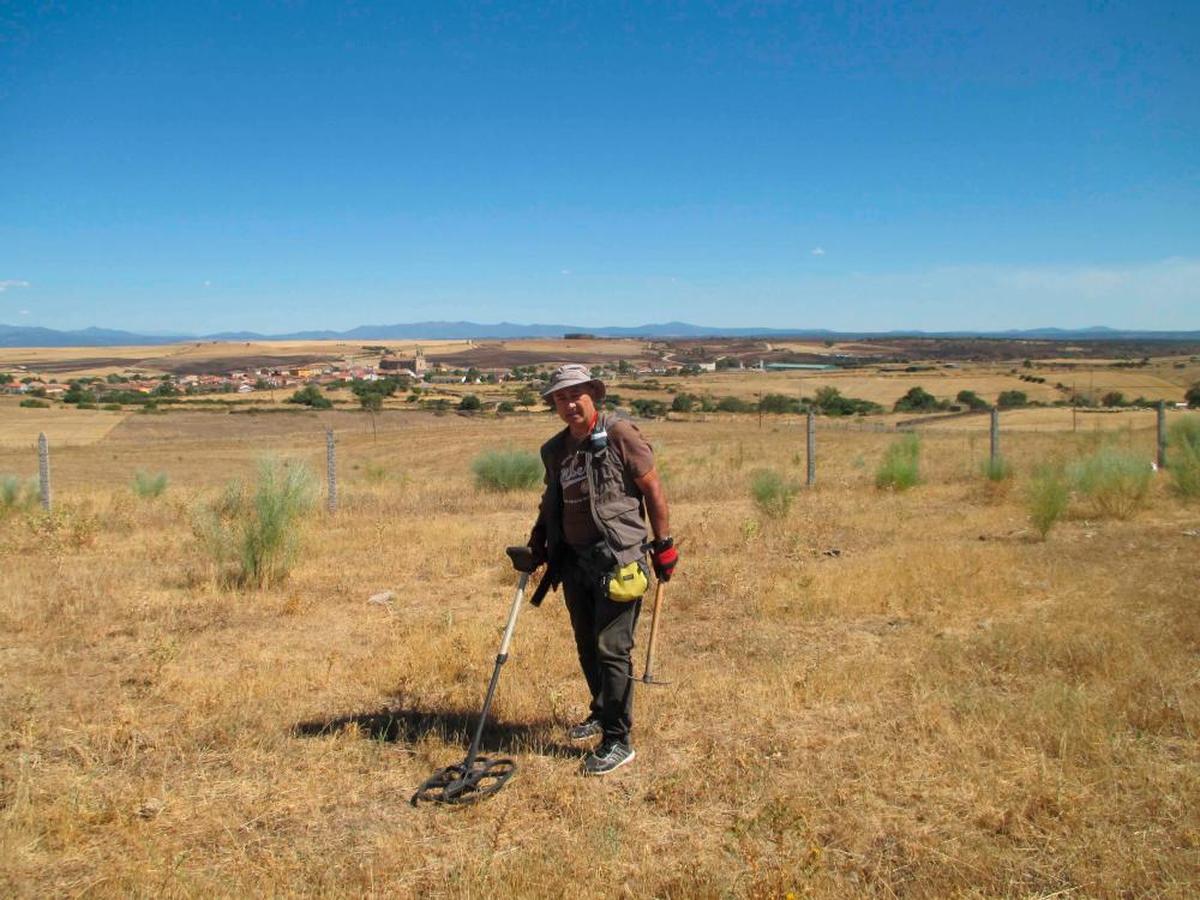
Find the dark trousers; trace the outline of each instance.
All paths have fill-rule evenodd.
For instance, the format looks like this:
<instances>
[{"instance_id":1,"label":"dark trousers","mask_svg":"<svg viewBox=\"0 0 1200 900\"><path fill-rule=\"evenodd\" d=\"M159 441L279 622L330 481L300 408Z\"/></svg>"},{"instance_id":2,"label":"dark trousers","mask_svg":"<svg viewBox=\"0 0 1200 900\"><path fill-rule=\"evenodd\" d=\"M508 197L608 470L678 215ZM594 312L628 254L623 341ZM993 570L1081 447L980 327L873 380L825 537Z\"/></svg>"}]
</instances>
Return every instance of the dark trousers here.
<instances>
[{"instance_id":1,"label":"dark trousers","mask_svg":"<svg viewBox=\"0 0 1200 900\"><path fill-rule=\"evenodd\" d=\"M563 591L573 630L580 664L591 694L591 714L601 723L606 741L615 740L628 743L632 726L633 688L631 652L634 646L634 632L642 601L618 602L608 599L604 576L605 570L576 558L567 565L563 574Z\"/></svg>"}]
</instances>

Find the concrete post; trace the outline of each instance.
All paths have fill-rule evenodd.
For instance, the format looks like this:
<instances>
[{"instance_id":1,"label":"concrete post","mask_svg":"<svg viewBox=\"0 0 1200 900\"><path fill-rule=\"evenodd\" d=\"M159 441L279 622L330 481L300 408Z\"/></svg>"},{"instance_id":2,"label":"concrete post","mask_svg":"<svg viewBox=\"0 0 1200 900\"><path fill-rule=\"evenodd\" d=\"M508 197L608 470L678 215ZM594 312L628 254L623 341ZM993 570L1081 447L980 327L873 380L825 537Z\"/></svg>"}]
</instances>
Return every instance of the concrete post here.
<instances>
[{"instance_id":1,"label":"concrete post","mask_svg":"<svg viewBox=\"0 0 1200 900\"><path fill-rule=\"evenodd\" d=\"M337 512L337 490L335 444L333 428L326 428L327 460L327 506L330 513Z\"/></svg>"},{"instance_id":2,"label":"concrete post","mask_svg":"<svg viewBox=\"0 0 1200 900\"><path fill-rule=\"evenodd\" d=\"M41 504L44 510L51 511L51 488L48 440L44 432L39 434L38 443L39 467L39 483Z\"/></svg>"}]
</instances>

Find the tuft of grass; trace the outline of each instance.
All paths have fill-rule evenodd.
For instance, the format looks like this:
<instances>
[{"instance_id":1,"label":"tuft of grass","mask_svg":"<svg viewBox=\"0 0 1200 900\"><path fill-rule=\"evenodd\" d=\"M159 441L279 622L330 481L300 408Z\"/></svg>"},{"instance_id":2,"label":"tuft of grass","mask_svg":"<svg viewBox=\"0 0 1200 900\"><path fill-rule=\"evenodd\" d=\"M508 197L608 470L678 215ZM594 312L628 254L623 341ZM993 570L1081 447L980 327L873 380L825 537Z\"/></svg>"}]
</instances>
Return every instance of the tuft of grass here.
<instances>
[{"instance_id":1,"label":"tuft of grass","mask_svg":"<svg viewBox=\"0 0 1200 900\"><path fill-rule=\"evenodd\" d=\"M166 473L160 472L152 475L144 470L139 470L134 474L133 491L139 497L145 499L153 499L161 496L166 489L168 482L168 477Z\"/></svg>"},{"instance_id":2,"label":"tuft of grass","mask_svg":"<svg viewBox=\"0 0 1200 900\"><path fill-rule=\"evenodd\" d=\"M1012 465L1003 457L998 457L994 460L990 457L981 463L981 473L986 480L993 483L1002 483L1011 479L1013 474Z\"/></svg>"},{"instance_id":3,"label":"tuft of grass","mask_svg":"<svg viewBox=\"0 0 1200 900\"><path fill-rule=\"evenodd\" d=\"M389 473L385 466L372 462L366 462L363 467L363 474L366 481L371 484L378 485L387 481L389 477Z\"/></svg>"},{"instance_id":4,"label":"tuft of grass","mask_svg":"<svg viewBox=\"0 0 1200 900\"><path fill-rule=\"evenodd\" d=\"M1098 516L1125 519L1129 518L1144 504L1154 471L1144 458L1113 447L1103 447L1094 453L1074 464L1069 471L1071 483L1084 496L1088 498Z\"/></svg>"},{"instance_id":5,"label":"tuft of grass","mask_svg":"<svg viewBox=\"0 0 1200 900\"><path fill-rule=\"evenodd\" d=\"M1027 509L1033 526L1044 541L1053 526L1066 511L1070 497L1070 487L1065 471L1061 465L1053 464L1044 464L1035 469L1026 493Z\"/></svg>"},{"instance_id":6,"label":"tuft of grass","mask_svg":"<svg viewBox=\"0 0 1200 900\"><path fill-rule=\"evenodd\" d=\"M217 564L219 578L246 587L265 589L286 579L298 552L300 544L301 518L313 507L316 496L316 480L305 467L276 460L260 461L256 485L251 494L239 481L229 484L217 502L196 514L192 528L203 548Z\"/></svg>"},{"instance_id":7,"label":"tuft of grass","mask_svg":"<svg viewBox=\"0 0 1200 900\"><path fill-rule=\"evenodd\" d=\"M475 458L471 466L477 486L486 490L502 492L532 488L542 483L544 470L540 458L535 454L524 451L507 450L505 451L488 451Z\"/></svg>"},{"instance_id":8,"label":"tuft of grass","mask_svg":"<svg viewBox=\"0 0 1200 900\"><path fill-rule=\"evenodd\" d=\"M768 518L782 518L786 516L799 487L797 483L784 477L775 469L761 469L754 472L751 479L751 494L758 509Z\"/></svg>"},{"instance_id":9,"label":"tuft of grass","mask_svg":"<svg viewBox=\"0 0 1200 900\"><path fill-rule=\"evenodd\" d=\"M1167 470L1172 479L1176 493L1183 497L1193 499L1200 497L1200 419L1190 417L1173 423L1168 434Z\"/></svg>"},{"instance_id":10,"label":"tuft of grass","mask_svg":"<svg viewBox=\"0 0 1200 900\"><path fill-rule=\"evenodd\" d=\"M916 434L907 433L888 446L875 476L875 486L883 490L888 488L900 491L913 487L920 482L919 471L920 441Z\"/></svg>"},{"instance_id":11,"label":"tuft of grass","mask_svg":"<svg viewBox=\"0 0 1200 900\"><path fill-rule=\"evenodd\" d=\"M16 476L6 475L0 477L0 513L21 512L29 511L35 508L39 499L39 491L36 479L23 480Z\"/></svg>"}]
</instances>

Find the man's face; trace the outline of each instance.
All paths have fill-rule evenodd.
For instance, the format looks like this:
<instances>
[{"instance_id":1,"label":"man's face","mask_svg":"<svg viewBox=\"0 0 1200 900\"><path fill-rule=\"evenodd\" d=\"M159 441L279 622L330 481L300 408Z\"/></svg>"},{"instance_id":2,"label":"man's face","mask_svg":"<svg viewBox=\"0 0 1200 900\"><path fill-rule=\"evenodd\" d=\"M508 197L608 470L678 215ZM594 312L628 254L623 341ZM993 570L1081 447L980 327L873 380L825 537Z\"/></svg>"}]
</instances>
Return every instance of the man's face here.
<instances>
[{"instance_id":1,"label":"man's face","mask_svg":"<svg viewBox=\"0 0 1200 900\"><path fill-rule=\"evenodd\" d=\"M582 385L557 390L551 396L558 414L573 432L577 433L589 427L596 413L595 403L590 387Z\"/></svg>"}]
</instances>

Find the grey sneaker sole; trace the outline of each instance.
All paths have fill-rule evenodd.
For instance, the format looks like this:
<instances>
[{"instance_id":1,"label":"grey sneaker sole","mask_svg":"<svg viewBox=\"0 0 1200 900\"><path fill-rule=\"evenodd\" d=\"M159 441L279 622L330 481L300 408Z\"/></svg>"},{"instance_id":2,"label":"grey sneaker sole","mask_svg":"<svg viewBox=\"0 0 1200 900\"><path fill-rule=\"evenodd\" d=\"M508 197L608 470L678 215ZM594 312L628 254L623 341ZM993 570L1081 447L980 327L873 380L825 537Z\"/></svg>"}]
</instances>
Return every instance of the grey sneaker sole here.
<instances>
[{"instance_id":1,"label":"grey sneaker sole","mask_svg":"<svg viewBox=\"0 0 1200 900\"><path fill-rule=\"evenodd\" d=\"M604 776L611 773L634 760L637 752L631 749L629 755L625 757L611 767L601 770L590 770L585 767L582 772L583 776L592 777Z\"/></svg>"}]
</instances>

